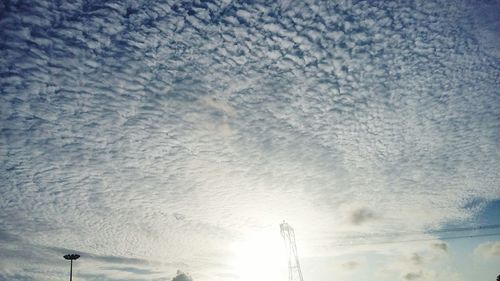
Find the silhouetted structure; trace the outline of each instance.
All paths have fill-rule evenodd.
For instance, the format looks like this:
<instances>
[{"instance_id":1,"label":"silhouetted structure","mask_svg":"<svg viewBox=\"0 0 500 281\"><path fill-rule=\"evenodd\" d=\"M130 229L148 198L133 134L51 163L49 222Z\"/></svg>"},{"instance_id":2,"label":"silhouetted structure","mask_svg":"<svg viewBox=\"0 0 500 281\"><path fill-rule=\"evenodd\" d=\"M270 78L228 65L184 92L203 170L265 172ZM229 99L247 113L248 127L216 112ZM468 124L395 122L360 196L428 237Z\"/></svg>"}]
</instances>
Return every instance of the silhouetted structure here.
<instances>
[{"instance_id":1,"label":"silhouetted structure","mask_svg":"<svg viewBox=\"0 0 500 281\"><path fill-rule=\"evenodd\" d=\"M72 266L73 260L75 260L79 258L81 256L77 254L68 254L63 257L67 260L70 260L70 281L72 281Z\"/></svg>"},{"instance_id":2,"label":"silhouetted structure","mask_svg":"<svg viewBox=\"0 0 500 281\"><path fill-rule=\"evenodd\" d=\"M293 280L303 281L303 277L301 271L295 239L294 229L287 223L283 222L280 227L281 234L285 242L285 246L287 250L288 254L289 281L295 281Z\"/></svg>"},{"instance_id":3,"label":"silhouetted structure","mask_svg":"<svg viewBox=\"0 0 500 281\"><path fill-rule=\"evenodd\" d=\"M496 280L499 281L500 281L500 275L498 275Z\"/></svg>"}]
</instances>

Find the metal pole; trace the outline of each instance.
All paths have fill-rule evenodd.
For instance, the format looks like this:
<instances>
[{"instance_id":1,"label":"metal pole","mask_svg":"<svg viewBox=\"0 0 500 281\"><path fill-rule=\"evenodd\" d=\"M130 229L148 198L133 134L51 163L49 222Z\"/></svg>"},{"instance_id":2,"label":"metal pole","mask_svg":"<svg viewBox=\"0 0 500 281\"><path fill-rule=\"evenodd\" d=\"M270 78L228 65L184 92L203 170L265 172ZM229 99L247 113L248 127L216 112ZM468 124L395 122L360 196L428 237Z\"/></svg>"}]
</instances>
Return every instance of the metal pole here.
<instances>
[{"instance_id":1,"label":"metal pole","mask_svg":"<svg viewBox=\"0 0 500 281\"><path fill-rule=\"evenodd\" d=\"M72 281L72 266L73 260L75 260L79 258L81 256L77 254L67 254L69 255L65 255L64 257L66 260L70 260L70 281Z\"/></svg>"}]
</instances>

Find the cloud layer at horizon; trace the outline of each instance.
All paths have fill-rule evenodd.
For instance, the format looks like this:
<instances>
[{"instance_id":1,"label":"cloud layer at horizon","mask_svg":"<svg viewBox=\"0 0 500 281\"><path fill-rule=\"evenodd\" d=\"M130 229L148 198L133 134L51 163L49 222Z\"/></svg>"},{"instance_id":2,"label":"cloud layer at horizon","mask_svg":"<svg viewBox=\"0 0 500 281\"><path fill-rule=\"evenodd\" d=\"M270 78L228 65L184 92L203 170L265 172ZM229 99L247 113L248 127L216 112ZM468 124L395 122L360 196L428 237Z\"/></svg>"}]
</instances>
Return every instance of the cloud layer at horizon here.
<instances>
[{"instance_id":1,"label":"cloud layer at horizon","mask_svg":"<svg viewBox=\"0 0 500 281\"><path fill-rule=\"evenodd\" d=\"M273 229L286 218L301 234L305 256L328 256L339 235L434 229L449 223L472 223L484 204L471 204L500 199L500 80L499 3L494 1L456 1L377 2L367 1L281 1L277 3L225 1L109 1L105 3L41 1L28 4L20 0L0 3L0 74L0 174L0 249L10 254L0 254L0 279L19 280L59 275L65 268L25 267L21 254L29 244L41 252L48 247L77 250L101 257L124 257L144 261L141 268L116 260L104 265L93 264L96 274L85 279L171 280L178 268L191 273L195 280L212 280L213 276L225 276L230 280L235 273L224 264L230 257L225 245L253 231ZM26 272L26 277L14 277L20 271Z\"/></svg>"}]
</instances>

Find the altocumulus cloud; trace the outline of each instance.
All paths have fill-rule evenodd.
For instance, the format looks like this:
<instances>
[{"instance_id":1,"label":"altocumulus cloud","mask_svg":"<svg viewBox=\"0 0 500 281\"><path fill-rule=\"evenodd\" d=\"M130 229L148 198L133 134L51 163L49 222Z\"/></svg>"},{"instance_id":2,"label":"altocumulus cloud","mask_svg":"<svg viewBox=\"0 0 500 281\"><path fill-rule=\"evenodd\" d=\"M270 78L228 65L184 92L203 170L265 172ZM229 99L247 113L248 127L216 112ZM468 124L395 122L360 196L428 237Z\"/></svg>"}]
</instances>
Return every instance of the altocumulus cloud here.
<instances>
[{"instance_id":1,"label":"altocumulus cloud","mask_svg":"<svg viewBox=\"0 0 500 281\"><path fill-rule=\"evenodd\" d=\"M87 280L150 280L166 278L182 264L188 264L193 276L235 276L227 265L226 245L244 233L265 228L274 230L283 217L292 222L306 244L317 245L312 251L334 254L331 236L318 234L340 231L372 232L413 230L473 218L478 210L462 208L470 198L499 199L499 86L500 66L496 31L499 6L481 1L446 0L418 1L409 6L405 1L293 1L285 2L193 1L38 1L3 1L0 5L0 225L1 275L10 280L56 278L66 271L56 258L29 266L46 248L78 249L96 258L86 263L82 257L80 270L92 272ZM16 254L24 253L28 245L38 245L36 257L18 258ZM363 206L346 217L338 217L342 206ZM134 266L98 265L129 260Z\"/></svg>"},{"instance_id":2,"label":"altocumulus cloud","mask_svg":"<svg viewBox=\"0 0 500 281\"><path fill-rule=\"evenodd\" d=\"M395 273L400 276L402 280L442 280L446 278L447 275L450 280L463 280L460 275L452 270L443 268L439 265L443 262L448 261L448 244L442 241L437 240L431 243L423 242L416 242L412 245L407 243L404 247L395 248L393 253L390 257L390 262L380 268L380 272L390 272Z\"/></svg>"}]
</instances>

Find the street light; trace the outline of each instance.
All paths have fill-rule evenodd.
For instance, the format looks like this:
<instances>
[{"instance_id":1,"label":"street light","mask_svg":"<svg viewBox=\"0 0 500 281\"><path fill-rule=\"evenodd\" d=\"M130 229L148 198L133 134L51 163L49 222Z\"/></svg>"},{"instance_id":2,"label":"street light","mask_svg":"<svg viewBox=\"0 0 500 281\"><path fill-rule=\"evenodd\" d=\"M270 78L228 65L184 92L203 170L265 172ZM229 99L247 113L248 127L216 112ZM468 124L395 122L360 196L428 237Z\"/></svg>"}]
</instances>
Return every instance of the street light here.
<instances>
[{"instance_id":1,"label":"street light","mask_svg":"<svg viewBox=\"0 0 500 281\"><path fill-rule=\"evenodd\" d=\"M68 255L64 255L64 257L66 260L70 260L70 281L72 281L72 266L73 260L75 260L79 258L81 256L77 254L66 254Z\"/></svg>"}]
</instances>

